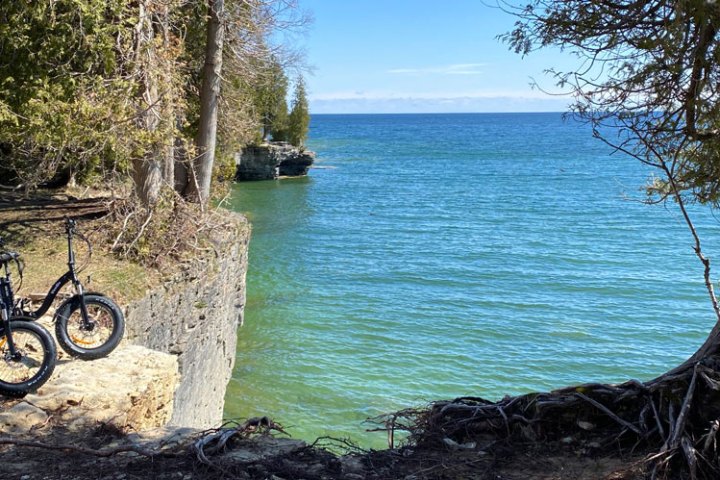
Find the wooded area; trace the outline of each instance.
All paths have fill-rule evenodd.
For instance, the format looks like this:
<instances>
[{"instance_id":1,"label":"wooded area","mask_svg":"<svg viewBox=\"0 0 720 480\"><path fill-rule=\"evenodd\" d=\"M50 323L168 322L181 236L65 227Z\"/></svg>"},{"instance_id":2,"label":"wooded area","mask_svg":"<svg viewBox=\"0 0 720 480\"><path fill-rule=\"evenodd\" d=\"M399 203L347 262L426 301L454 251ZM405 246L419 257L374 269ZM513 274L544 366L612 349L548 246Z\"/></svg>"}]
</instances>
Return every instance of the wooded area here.
<instances>
[{"instance_id":1,"label":"wooded area","mask_svg":"<svg viewBox=\"0 0 720 480\"><path fill-rule=\"evenodd\" d=\"M309 116L302 77L301 55L276 40L282 35L301 29L309 21L293 0L59 0L51 2L2 2L0 10L0 185L29 191L41 185L56 185L71 181L90 186L132 178L136 195L147 208L156 205L163 189L174 191L181 197L203 205L208 202L214 177L226 177L234 166L234 154L246 144L262 141L271 134L274 140L289 140L301 146L306 135ZM288 70L298 76L293 112L287 115ZM275 122L276 111L284 111L285 118Z\"/></svg>"}]
</instances>

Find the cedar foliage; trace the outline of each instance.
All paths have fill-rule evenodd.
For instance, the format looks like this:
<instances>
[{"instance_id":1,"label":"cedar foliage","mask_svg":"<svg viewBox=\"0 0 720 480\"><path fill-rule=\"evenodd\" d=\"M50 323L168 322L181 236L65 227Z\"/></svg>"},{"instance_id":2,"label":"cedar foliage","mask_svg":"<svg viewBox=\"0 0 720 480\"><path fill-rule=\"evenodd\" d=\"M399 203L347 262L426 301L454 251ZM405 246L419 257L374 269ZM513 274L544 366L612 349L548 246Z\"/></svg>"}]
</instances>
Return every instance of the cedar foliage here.
<instances>
[{"instance_id":1,"label":"cedar foliage","mask_svg":"<svg viewBox=\"0 0 720 480\"><path fill-rule=\"evenodd\" d=\"M257 86L255 90L255 99L262 126L262 142L272 136L272 141L285 141L287 137L288 110L286 100L288 88L288 81L286 73L277 58L271 57L269 61L259 66L265 73L264 78Z\"/></svg>"},{"instance_id":2,"label":"cedar foliage","mask_svg":"<svg viewBox=\"0 0 720 480\"><path fill-rule=\"evenodd\" d=\"M137 86L130 75L134 68L132 55L133 31L129 27L132 20L123 1L78 0L73 2L60 0L56 2L0 2L0 137L0 161L3 183L15 181L28 185L36 185L52 178L60 168L72 169L81 178L99 175L103 177L119 171L127 171L129 159L143 148L145 132L130 120L135 116L137 106L126 100L136 97Z\"/></svg>"},{"instance_id":3,"label":"cedar foliage","mask_svg":"<svg viewBox=\"0 0 720 480\"><path fill-rule=\"evenodd\" d=\"M304 80L302 76L299 76L296 82L291 111L288 120L288 140L291 144L299 147L303 147L309 129L310 119L309 109Z\"/></svg>"},{"instance_id":4,"label":"cedar foliage","mask_svg":"<svg viewBox=\"0 0 720 480\"><path fill-rule=\"evenodd\" d=\"M154 206L163 187L182 193L192 178L192 161L197 155L195 143L199 133L200 97L208 23L208 1L171 0L58 0L51 2L0 2L0 185L20 185L28 191L49 181L74 181L87 185L132 178L138 196L146 206ZM260 86L271 82L266 71L255 68L281 57L286 65L299 64L297 53L271 41L279 30L301 29L308 21L293 0L226 0L222 14L222 33L227 35L223 49L223 68L217 132L218 157L227 159L242 146L255 139L261 124L257 96ZM224 161L215 170L228 170Z\"/></svg>"}]
</instances>

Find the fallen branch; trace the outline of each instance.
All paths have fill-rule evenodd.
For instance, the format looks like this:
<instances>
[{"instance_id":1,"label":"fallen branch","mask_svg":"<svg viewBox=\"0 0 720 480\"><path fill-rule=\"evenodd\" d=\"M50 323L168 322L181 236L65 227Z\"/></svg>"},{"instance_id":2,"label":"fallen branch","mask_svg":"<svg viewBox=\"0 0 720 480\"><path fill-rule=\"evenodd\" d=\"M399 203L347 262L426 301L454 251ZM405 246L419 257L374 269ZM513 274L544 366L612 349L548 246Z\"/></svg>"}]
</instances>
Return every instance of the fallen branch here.
<instances>
[{"instance_id":1,"label":"fallen branch","mask_svg":"<svg viewBox=\"0 0 720 480\"><path fill-rule=\"evenodd\" d=\"M697 363L694 369L692 378L679 413L675 427L673 429L673 435L670 439L669 447L674 449L679 446L686 422L687 416L690 409L695 389L698 370L698 365Z\"/></svg>"},{"instance_id":2,"label":"fallen branch","mask_svg":"<svg viewBox=\"0 0 720 480\"><path fill-rule=\"evenodd\" d=\"M690 472L690 476L691 480L695 480L697 477L697 452L693 446L691 441L687 436L683 436L680 442L686 458Z\"/></svg>"},{"instance_id":3,"label":"fallen branch","mask_svg":"<svg viewBox=\"0 0 720 480\"><path fill-rule=\"evenodd\" d=\"M602 411L611 418L621 425L631 430L637 434L637 435L642 436L642 432L636 426L629 422L621 418L614 413L609 409L600 403L582 393L578 392L575 395L591 404Z\"/></svg>"}]
</instances>

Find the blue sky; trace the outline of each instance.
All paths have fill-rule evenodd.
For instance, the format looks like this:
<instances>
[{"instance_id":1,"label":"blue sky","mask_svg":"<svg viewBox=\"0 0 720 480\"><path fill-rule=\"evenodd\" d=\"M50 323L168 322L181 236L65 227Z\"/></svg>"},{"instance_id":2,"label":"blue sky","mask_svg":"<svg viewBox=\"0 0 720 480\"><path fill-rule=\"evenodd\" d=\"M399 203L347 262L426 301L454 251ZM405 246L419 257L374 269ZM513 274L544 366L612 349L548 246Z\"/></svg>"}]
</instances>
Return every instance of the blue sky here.
<instances>
[{"instance_id":1,"label":"blue sky","mask_svg":"<svg viewBox=\"0 0 720 480\"><path fill-rule=\"evenodd\" d=\"M306 77L312 113L369 113L547 111L564 111L568 98L550 96L530 87L531 78L535 78L544 89L553 90L553 80L542 72L545 68L570 66L576 63L572 57L556 50L538 52L524 58L512 52L495 37L512 29L515 19L510 15L476 0L300 0L300 6L314 15L314 22L302 39L308 62L314 71Z\"/></svg>"}]
</instances>

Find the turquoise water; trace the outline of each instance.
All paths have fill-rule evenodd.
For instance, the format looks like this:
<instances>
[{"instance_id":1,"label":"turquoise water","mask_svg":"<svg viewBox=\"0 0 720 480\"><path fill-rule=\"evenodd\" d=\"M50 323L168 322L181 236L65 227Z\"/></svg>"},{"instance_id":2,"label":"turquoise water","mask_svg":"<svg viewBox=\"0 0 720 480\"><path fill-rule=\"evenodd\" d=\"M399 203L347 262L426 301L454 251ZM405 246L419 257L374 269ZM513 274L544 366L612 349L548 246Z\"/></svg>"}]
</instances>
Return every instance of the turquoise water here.
<instances>
[{"instance_id":1,"label":"turquoise water","mask_svg":"<svg viewBox=\"0 0 720 480\"><path fill-rule=\"evenodd\" d=\"M588 126L562 120L560 114L458 114L454 115L326 115L313 117L309 146L318 153L317 166L307 178L237 184L234 189L233 208L248 215L253 224L245 326L240 329L236 367L226 400L227 418L268 414L287 427L292 436L309 439L319 436L349 437L367 446L383 447L385 435L365 432L364 419L429 401L467 395L496 399L504 395L551 389L586 381L615 382L633 378L648 380L685 359L698 347L714 321L702 282L702 270L692 251L692 239L674 207L643 205L641 188L649 171L594 139ZM720 227L713 217L698 219L700 232L709 248L720 238Z\"/></svg>"}]
</instances>

